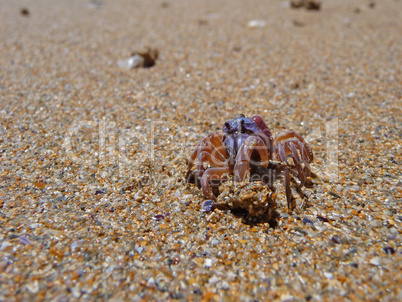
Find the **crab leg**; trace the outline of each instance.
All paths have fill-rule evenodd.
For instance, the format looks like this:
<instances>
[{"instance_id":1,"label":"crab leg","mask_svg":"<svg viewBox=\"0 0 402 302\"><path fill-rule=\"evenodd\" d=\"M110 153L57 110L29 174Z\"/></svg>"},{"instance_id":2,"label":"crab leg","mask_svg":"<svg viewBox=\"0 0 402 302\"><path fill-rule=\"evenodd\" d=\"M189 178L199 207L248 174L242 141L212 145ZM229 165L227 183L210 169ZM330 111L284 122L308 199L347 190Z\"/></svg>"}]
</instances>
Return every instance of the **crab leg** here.
<instances>
[{"instance_id":1,"label":"crab leg","mask_svg":"<svg viewBox=\"0 0 402 302\"><path fill-rule=\"evenodd\" d=\"M292 195L291 193L290 184L290 179L289 168L286 166L285 165L284 172L284 183L286 195L287 201L287 205L289 209L290 207L290 203Z\"/></svg>"},{"instance_id":2,"label":"crab leg","mask_svg":"<svg viewBox=\"0 0 402 302\"><path fill-rule=\"evenodd\" d=\"M226 161L223 161L219 160L210 153L206 151L202 151L199 155L199 162L204 163L208 163L213 167L221 167L225 165Z\"/></svg>"},{"instance_id":3,"label":"crab leg","mask_svg":"<svg viewBox=\"0 0 402 302\"><path fill-rule=\"evenodd\" d=\"M195 171L196 178L201 177L204 171L203 164L204 163L200 162L200 158L201 154L206 147L206 138L204 138L197 146L193 152L188 163L186 178L187 179L189 179L191 172L193 166L196 158L198 159L198 162L196 172Z\"/></svg>"},{"instance_id":4,"label":"crab leg","mask_svg":"<svg viewBox=\"0 0 402 302\"><path fill-rule=\"evenodd\" d=\"M290 181L290 177L289 168L287 165L287 159L285 150L282 144L280 143L278 143L277 147L281 162L285 163L286 164L284 167L284 184L286 195L287 201L287 205L289 209L290 207L291 196Z\"/></svg>"},{"instance_id":5,"label":"crab leg","mask_svg":"<svg viewBox=\"0 0 402 302\"><path fill-rule=\"evenodd\" d=\"M249 170L250 164L250 160L252 153L254 149L258 152L260 157L262 166L267 168L269 161L269 156L267 148L264 142L260 137L254 136L249 136L244 142L241 146L236 157L234 171L235 181L240 181L240 182L244 181Z\"/></svg>"},{"instance_id":6,"label":"crab leg","mask_svg":"<svg viewBox=\"0 0 402 302\"><path fill-rule=\"evenodd\" d=\"M301 159L300 158L297 150L294 144L290 141L288 144L290 151L291 151L293 160L295 165L298 172L299 177L301 182L301 186L303 186L305 182L305 175L304 175L301 163Z\"/></svg>"},{"instance_id":7,"label":"crab leg","mask_svg":"<svg viewBox=\"0 0 402 302\"><path fill-rule=\"evenodd\" d=\"M187 175L190 172L194 164L195 160L198 156L200 147L204 144L207 138L206 136L205 138L203 138L194 150L192 154L188 163L188 164L187 171L188 169Z\"/></svg>"},{"instance_id":8,"label":"crab leg","mask_svg":"<svg viewBox=\"0 0 402 302\"><path fill-rule=\"evenodd\" d=\"M206 142L209 148L208 151L209 151L215 155L219 160L224 161L226 160L226 152L224 148L223 149L222 139L222 135L220 134L214 133L216 134L211 134L206 137Z\"/></svg>"},{"instance_id":9,"label":"crab leg","mask_svg":"<svg viewBox=\"0 0 402 302\"><path fill-rule=\"evenodd\" d=\"M212 189L209 182L213 179L220 179L224 173L229 173L229 169L226 167L220 167L218 168L211 168L206 170L203 175L201 179L201 185L203 192L204 196L213 200L216 201L216 198L212 191Z\"/></svg>"},{"instance_id":10,"label":"crab leg","mask_svg":"<svg viewBox=\"0 0 402 302\"><path fill-rule=\"evenodd\" d=\"M304 146L300 141L296 141L295 143L296 143L301 151L301 156L304 164L307 170L307 175L308 177L311 173L311 170L307 156L307 152Z\"/></svg>"},{"instance_id":11,"label":"crab leg","mask_svg":"<svg viewBox=\"0 0 402 302\"><path fill-rule=\"evenodd\" d=\"M282 144L280 143L278 143L277 146L278 152L280 159L280 161L287 164L287 158L285 150Z\"/></svg>"},{"instance_id":12,"label":"crab leg","mask_svg":"<svg viewBox=\"0 0 402 302\"><path fill-rule=\"evenodd\" d=\"M222 160L225 160L225 156L226 152L224 148L223 149L222 138L222 134L217 133L210 135L210 137L209 138L211 143L217 151L222 158Z\"/></svg>"},{"instance_id":13,"label":"crab leg","mask_svg":"<svg viewBox=\"0 0 402 302\"><path fill-rule=\"evenodd\" d=\"M300 134L294 131L289 131L278 135L275 139L276 142L280 142L281 141L290 139L295 138L299 140L306 148L306 155L308 158L310 163L311 162L313 161L313 154L308 144L303 138Z\"/></svg>"},{"instance_id":14,"label":"crab leg","mask_svg":"<svg viewBox=\"0 0 402 302\"><path fill-rule=\"evenodd\" d=\"M203 138L197 146L193 152L188 163L187 172L188 170L187 174L188 176L193 166L196 159L202 151L208 151L212 153L217 159L221 161L225 161L227 156L226 153L225 149L223 147L221 139L222 139L222 135L217 133L213 134L210 134Z\"/></svg>"},{"instance_id":15,"label":"crab leg","mask_svg":"<svg viewBox=\"0 0 402 302\"><path fill-rule=\"evenodd\" d=\"M188 171L187 173L188 175L191 170L194 164L195 159L197 158L198 152L198 148L195 148L195 149L192 154L188 163L187 170Z\"/></svg>"}]
</instances>

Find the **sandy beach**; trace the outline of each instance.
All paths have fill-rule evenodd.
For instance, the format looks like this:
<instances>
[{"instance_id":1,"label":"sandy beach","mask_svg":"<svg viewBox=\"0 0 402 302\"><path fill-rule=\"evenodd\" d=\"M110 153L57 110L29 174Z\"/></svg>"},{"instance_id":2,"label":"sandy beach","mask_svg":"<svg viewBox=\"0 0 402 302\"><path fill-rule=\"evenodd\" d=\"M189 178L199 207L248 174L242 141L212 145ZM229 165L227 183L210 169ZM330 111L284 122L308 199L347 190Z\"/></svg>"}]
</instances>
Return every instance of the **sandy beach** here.
<instances>
[{"instance_id":1,"label":"sandy beach","mask_svg":"<svg viewBox=\"0 0 402 302\"><path fill-rule=\"evenodd\" d=\"M321 1L319 10L291 7L291 1L269 0L210 0L16 1L0 1L0 301L281 301L402 301L402 131L402 0ZM240 115L261 115L274 135L294 129L307 140L314 154L313 175L300 194L292 183L296 208L289 211L281 176L274 183L276 220L250 219L250 215L227 208L203 209L204 196L201 189L186 181L187 163L198 142L209 133L222 133L223 123ZM126 68L131 55L156 50L155 65L149 68Z\"/></svg>"}]
</instances>

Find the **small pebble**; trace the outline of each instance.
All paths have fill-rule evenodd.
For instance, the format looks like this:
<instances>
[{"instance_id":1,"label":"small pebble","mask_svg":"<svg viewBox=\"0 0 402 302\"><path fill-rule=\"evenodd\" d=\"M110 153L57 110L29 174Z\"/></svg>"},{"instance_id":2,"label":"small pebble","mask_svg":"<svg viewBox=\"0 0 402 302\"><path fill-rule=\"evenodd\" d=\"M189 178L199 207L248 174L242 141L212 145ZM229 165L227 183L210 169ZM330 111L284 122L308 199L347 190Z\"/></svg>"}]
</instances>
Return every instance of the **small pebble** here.
<instances>
[{"instance_id":1,"label":"small pebble","mask_svg":"<svg viewBox=\"0 0 402 302\"><path fill-rule=\"evenodd\" d=\"M375 266L380 266L382 265L381 258L379 257L375 257L371 259L370 260L370 264L374 265Z\"/></svg>"},{"instance_id":2,"label":"small pebble","mask_svg":"<svg viewBox=\"0 0 402 302\"><path fill-rule=\"evenodd\" d=\"M332 236L331 239L334 243L339 244L343 243L342 242L341 238L338 236Z\"/></svg>"},{"instance_id":3,"label":"small pebble","mask_svg":"<svg viewBox=\"0 0 402 302\"><path fill-rule=\"evenodd\" d=\"M263 20L250 20L247 25L248 25L249 28L251 28L264 27L266 24L267 23Z\"/></svg>"},{"instance_id":4,"label":"small pebble","mask_svg":"<svg viewBox=\"0 0 402 302\"><path fill-rule=\"evenodd\" d=\"M304 224L309 224L314 225L314 222L311 220L307 218L303 218L303 220L302 220Z\"/></svg>"},{"instance_id":5,"label":"small pebble","mask_svg":"<svg viewBox=\"0 0 402 302\"><path fill-rule=\"evenodd\" d=\"M391 247L384 247L383 249L385 253L391 255L395 254L395 250Z\"/></svg>"},{"instance_id":6,"label":"small pebble","mask_svg":"<svg viewBox=\"0 0 402 302\"><path fill-rule=\"evenodd\" d=\"M20 236L18 239L20 243L21 243L25 245L30 245L32 244L31 241L27 238L23 236Z\"/></svg>"},{"instance_id":7,"label":"small pebble","mask_svg":"<svg viewBox=\"0 0 402 302\"><path fill-rule=\"evenodd\" d=\"M315 0L291 0L290 2L290 6L297 9L302 7L306 9L307 10L320 10L321 6L321 1Z\"/></svg>"},{"instance_id":8,"label":"small pebble","mask_svg":"<svg viewBox=\"0 0 402 302\"><path fill-rule=\"evenodd\" d=\"M118 66L123 69L127 69L127 70L140 67L147 68L154 66L157 59L159 55L159 51L156 49L149 49L145 52L136 52L132 54L132 56L126 59L120 60L118 62Z\"/></svg>"},{"instance_id":9,"label":"small pebble","mask_svg":"<svg viewBox=\"0 0 402 302\"><path fill-rule=\"evenodd\" d=\"M164 215L159 214L152 217L152 219L156 221L159 221L165 217Z\"/></svg>"},{"instance_id":10,"label":"small pebble","mask_svg":"<svg viewBox=\"0 0 402 302\"><path fill-rule=\"evenodd\" d=\"M317 214L317 219L321 221L322 222L329 222L329 219L325 217L318 215Z\"/></svg>"},{"instance_id":11,"label":"small pebble","mask_svg":"<svg viewBox=\"0 0 402 302\"><path fill-rule=\"evenodd\" d=\"M143 64L144 60L143 58L138 55L134 55L126 59L120 60L118 62L118 66L123 69L128 69L126 70L132 69L138 67Z\"/></svg>"},{"instance_id":12,"label":"small pebble","mask_svg":"<svg viewBox=\"0 0 402 302\"><path fill-rule=\"evenodd\" d=\"M210 259L205 259L205 261L204 266L210 268L212 265L212 260Z\"/></svg>"},{"instance_id":13,"label":"small pebble","mask_svg":"<svg viewBox=\"0 0 402 302\"><path fill-rule=\"evenodd\" d=\"M212 211L214 204L213 200L206 200L202 203L201 207L201 211L204 212L208 212Z\"/></svg>"},{"instance_id":14,"label":"small pebble","mask_svg":"<svg viewBox=\"0 0 402 302\"><path fill-rule=\"evenodd\" d=\"M300 227L299 228L298 226L294 228L295 231L303 235L305 235L308 233Z\"/></svg>"},{"instance_id":15,"label":"small pebble","mask_svg":"<svg viewBox=\"0 0 402 302\"><path fill-rule=\"evenodd\" d=\"M212 239L211 244L212 245L217 245L221 242L220 241L216 239Z\"/></svg>"},{"instance_id":16,"label":"small pebble","mask_svg":"<svg viewBox=\"0 0 402 302\"><path fill-rule=\"evenodd\" d=\"M339 193L343 190L343 186L339 185L337 185L336 188L335 188L338 193Z\"/></svg>"},{"instance_id":17,"label":"small pebble","mask_svg":"<svg viewBox=\"0 0 402 302\"><path fill-rule=\"evenodd\" d=\"M333 279L333 274L331 273L325 272L323 273L326 278L329 279Z\"/></svg>"},{"instance_id":18,"label":"small pebble","mask_svg":"<svg viewBox=\"0 0 402 302\"><path fill-rule=\"evenodd\" d=\"M20 11L21 15L25 16L29 16L30 12L27 8L22 8Z\"/></svg>"}]
</instances>

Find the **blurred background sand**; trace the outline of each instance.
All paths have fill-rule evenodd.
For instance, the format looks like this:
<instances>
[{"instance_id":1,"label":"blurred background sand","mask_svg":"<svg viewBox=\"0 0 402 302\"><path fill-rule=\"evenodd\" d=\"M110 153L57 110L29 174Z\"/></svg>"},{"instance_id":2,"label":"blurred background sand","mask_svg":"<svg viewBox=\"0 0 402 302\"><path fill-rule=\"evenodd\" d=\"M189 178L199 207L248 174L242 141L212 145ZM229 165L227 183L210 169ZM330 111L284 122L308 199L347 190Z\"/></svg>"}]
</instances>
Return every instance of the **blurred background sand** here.
<instances>
[{"instance_id":1,"label":"blurred background sand","mask_svg":"<svg viewBox=\"0 0 402 302\"><path fill-rule=\"evenodd\" d=\"M321 10L292 9L289 1L183 1L10 1L0 0L0 263L0 300L50 300L65 301L77 299L154 300L284 300L293 301L337 299L397 301L401 299L401 193L402 1L322 1ZM240 114L261 114L275 134L292 128L308 139L316 157L313 167L318 176L312 187L303 189L308 207L288 214L282 185L278 182L278 225L274 230L266 223L249 224L229 211L200 212L200 205L204 199L199 189L184 182L187 160L198 141L208 133L220 131L223 122ZM117 63L148 47L159 50L159 56L153 68L121 69ZM296 194L298 206L303 199Z\"/></svg>"}]
</instances>

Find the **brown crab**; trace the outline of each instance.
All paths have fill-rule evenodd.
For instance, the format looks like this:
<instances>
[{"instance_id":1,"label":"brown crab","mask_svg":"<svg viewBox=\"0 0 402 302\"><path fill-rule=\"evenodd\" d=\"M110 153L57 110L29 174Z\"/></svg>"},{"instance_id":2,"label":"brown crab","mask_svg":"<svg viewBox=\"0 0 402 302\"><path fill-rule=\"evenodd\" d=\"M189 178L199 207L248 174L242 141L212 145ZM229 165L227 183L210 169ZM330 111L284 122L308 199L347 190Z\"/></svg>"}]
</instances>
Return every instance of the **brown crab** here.
<instances>
[{"instance_id":1,"label":"brown crab","mask_svg":"<svg viewBox=\"0 0 402 302\"><path fill-rule=\"evenodd\" d=\"M292 197L290 185L290 174L297 175L300 181L299 189L303 186L311 172L310 164L313 160L313 154L308 144L301 135L294 131L289 131L278 135L274 138L270 130L260 115L256 115L249 118L241 114L233 120L225 122L223 128L223 133L211 133L201 140L193 152L188 164L187 181L192 180L202 188L205 198L216 200L210 181L217 180L221 183L223 174L233 175L236 182L244 182L249 174L252 178L272 171L276 174L284 174L284 184L288 206L290 209ZM293 158L293 165L289 164L288 157ZM196 170L191 170L197 161ZM272 180L268 185L272 186Z\"/></svg>"}]
</instances>

